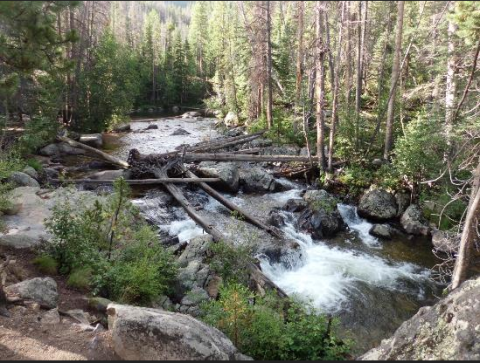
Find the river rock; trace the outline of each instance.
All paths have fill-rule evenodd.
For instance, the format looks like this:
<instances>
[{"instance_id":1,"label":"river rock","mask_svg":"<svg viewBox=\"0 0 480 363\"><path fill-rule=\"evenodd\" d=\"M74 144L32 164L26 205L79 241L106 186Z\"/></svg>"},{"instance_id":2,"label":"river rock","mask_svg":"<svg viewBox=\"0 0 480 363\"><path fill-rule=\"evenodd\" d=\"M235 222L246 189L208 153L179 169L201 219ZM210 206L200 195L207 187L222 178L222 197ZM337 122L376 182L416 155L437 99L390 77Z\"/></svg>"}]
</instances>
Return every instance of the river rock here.
<instances>
[{"instance_id":1,"label":"river rock","mask_svg":"<svg viewBox=\"0 0 480 363\"><path fill-rule=\"evenodd\" d=\"M225 135L229 137L236 137L244 134L244 128L242 127L237 127L227 131Z\"/></svg>"},{"instance_id":2,"label":"river rock","mask_svg":"<svg viewBox=\"0 0 480 363\"><path fill-rule=\"evenodd\" d=\"M457 252L460 242L461 236L462 235L454 232L441 231L437 229L433 229L431 233L432 237L432 243L435 248L440 251L447 253Z\"/></svg>"},{"instance_id":3,"label":"river rock","mask_svg":"<svg viewBox=\"0 0 480 363\"><path fill-rule=\"evenodd\" d=\"M426 236L430 233L430 229L427 224L426 220L424 218L420 209L417 205L410 205L406 210L401 217L400 221L403 227L407 233L417 235L422 235Z\"/></svg>"},{"instance_id":4,"label":"river rock","mask_svg":"<svg viewBox=\"0 0 480 363\"><path fill-rule=\"evenodd\" d=\"M181 128L179 128L175 130L171 135L172 136L174 136L189 135L191 134L187 131Z\"/></svg>"},{"instance_id":5,"label":"river rock","mask_svg":"<svg viewBox=\"0 0 480 363\"><path fill-rule=\"evenodd\" d=\"M397 205L397 215L395 216L399 217L405 212L407 208L410 204L410 196L407 192L400 191L395 194L395 198Z\"/></svg>"},{"instance_id":6,"label":"river rock","mask_svg":"<svg viewBox=\"0 0 480 363\"><path fill-rule=\"evenodd\" d=\"M296 145L283 145L281 146L273 146L265 147L260 153L260 154L265 155L289 155L298 156L300 151L300 148Z\"/></svg>"},{"instance_id":7,"label":"river rock","mask_svg":"<svg viewBox=\"0 0 480 363\"><path fill-rule=\"evenodd\" d=\"M271 192L277 190L278 186L276 182L274 177L265 170L259 167L250 167L252 168L240 169L239 175L240 179L240 183L243 187L243 191L248 193L252 192Z\"/></svg>"},{"instance_id":8,"label":"river rock","mask_svg":"<svg viewBox=\"0 0 480 363\"><path fill-rule=\"evenodd\" d=\"M57 283L51 277L41 278L37 277L32 279L23 281L13 285L7 286L5 290L7 294L19 295L23 299L27 299L36 301L42 306L52 309L56 307L58 302Z\"/></svg>"},{"instance_id":9,"label":"river rock","mask_svg":"<svg viewBox=\"0 0 480 363\"><path fill-rule=\"evenodd\" d=\"M361 197L360 202L358 208L358 212L359 216L375 221L385 221L396 217L398 207L394 196L386 191L381 189L375 189L368 192Z\"/></svg>"},{"instance_id":10,"label":"river rock","mask_svg":"<svg viewBox=\"0 0 480 363\"><path fill-rule=\"evenodd\" d=\"M278 209L272 209L269 213L269 215L266 221L266 223L275 227L279 228L284 226L285 224L285 218L281 211Z\"/></svg>"},{"instance_id":11,"label":"river rock","mask_svg":"<svg viewBox=\"0 0 480 363\"><path fill-rule=\"evenodd\" d=\"M294 213L303 211L304 209L308 207L308 203L306 200L300 199L289 199L286 203L284 207L285 210Z\"/></svg>"},{"instance_id":12,"label":"river rock","mask_svg":"<svg viewBox=\"0 0 480 363\"><path fill-rule=\"evenodd\" d=\"M233 162L223 162L219 163L204 161L199 164L196 170L200 176L205 177L218 178L222 179L220 183L211 183L214 188L218 188L224 191L237 192L239 188L239 184L240 176L237 164Z\"/></svg>"},{"instance_id":13,"label":"river rock","mask_svg":"<svg viewBox=\"0 0 480 363\"><path fill-rule=\"evenodd\" d=\"M145 130L149 130L158 129L158 125L154 124L149 124L145 129Z\"/></svg>"},{"instance_id":14,"label":"river rock","mask_svg":"<svg viewBox=\"0 0 480 363\"><path fill-rule=\"evenodd\" d=\"M123 123L125 124L120 124L114 127L113 130L115 132L126 132L131 131L131 125L128 123Z\"/></svg>"},{"instance_id":15,"label":"river rock","mask_svg":"<svg viewBox=\"0 0 480 363\"><path fill-rule=\"evenodd\" d=\"M33 187L38 187L40 186L38 182L30 176L28 174L21 172L12 172L8 179L9 181L17 186L22 187L22 186Z\"/></svg>"},{"instance_id":16,"label":"river rock","mask_svg":"<svg viewBox=\"0 0 480 363\"><path fill-rule=\"evenodd\" d=\"M225 117L224 120L225 125L228 126L238 126L239 122L238 116L233 112L231 111L229 111Z\"/></svg>"},{"instance_id":17,"label":"river rock","mask_svg":"<svg viewBox=\"0 0 480 363\"><path fill-rule=\"evenodd\" d=\"M376 237L382 238L385 239L391 239L392 237L393 232L391 227L387 224L374 224L369 231L370 234Z\"/></svg>"},{"instance_id":18,"label":"river rock","mask_svg":"<svg viewBox=\"0 0 480 363\"><path fill-rule=\"evenodd\" d=\"M26 166L22 171L24 173L28 175L32 178L38 180L38 173L34 168L30 166Z\"/></svg>"},{"instance_id":19,"label":"river rock","mask_svg":"<svg viewBox=\"0 0 480 363\"><path fill-rule=\"evenodd\" d=\"M175 105L175 106L172 107L172 110L174 113L178 113L180 111L180 107Z\"/></svg>"},{"instance_id":20,"label":"river rock","mask_svg":"<svg viewBox=\"0 0 480 363\"><path fill-rule=\"evenodd\" d=\"M202 116L200 112L196 111L187 111L189 112L185 112L181 117L185 119L189 118L193 118Z\"/></svg>"},{"instance_id":21,"label":"river rock","mask_svg":"<svg viewBox=\"0 0 480 363\"><path fill-rule=\"evenodd\" d=\"M88 179L97 180L101 180L99 181L106 180L114 180L118 178L123 177L127 179L129 179L125 177L127 176L127 172L123 170L104 170L106 171L97 172L93 174L87 176Z\"/></svg>"},{"instance_id":22,"label":"river rock","mask_svg":"<svg viewBox=\"0 0 480 363\"><path fill-rule=\"evenodd\" d=\"M458 288L432 306L423 307L410 319L404 322L397 330L391 338L383 340L380 345L361 356L359 360L447 360L461 361L466 360L480 360L479 328L480 324L480 278L465 282Z\"/></svg>"},{"instance_id":23,"label":"river rock","mask_svg":"<svg viewBox=\"0 0 480 363\"><path fill-rule=\"evenodd\" d=\"M97 148L101 148L103 145L103 139L102 134L98 133L94 134L85 134L80 137L80 142L93 147Z\"/></svg>"},{"instance_id":24,"label":"river rock","mask_svg":"<svg viewBox=\"0 0 480 363\"><path fill-rule=\"evenodd\" d=\"M122 359L129 360L245 360L250 359L238 351L229 339L220 331L190 316L157 309L145 308L115 304L110 304L108 308L108 325L111 332L114 350Z\"/></svg>"},{"instance_id":25,"label":"river rock","mask_svg":"<svg viewBox=\"0 0 480 363\"><path fill-rule=\"evenodd\" d=\"M63 154L64 155L83 155L86 153L85 150L73 147L66 143L60 143L56 144L51 144L46 146L39 150L39 154L45 156L58 156Z\"/></svg>"},{"instance_id":26,"label":"river rock","mask_svg":"<svg viewBox=\"0 0 480 363\"><path fill-rule=\"evenodd\" d=\"M185 267L192 261L202 261L206 256L213 239L211 236L206 234L201 236L196 237L191 240L190 241L185 249L178 259L178 263L180 267Z\"/></svg>"}]
</instances>

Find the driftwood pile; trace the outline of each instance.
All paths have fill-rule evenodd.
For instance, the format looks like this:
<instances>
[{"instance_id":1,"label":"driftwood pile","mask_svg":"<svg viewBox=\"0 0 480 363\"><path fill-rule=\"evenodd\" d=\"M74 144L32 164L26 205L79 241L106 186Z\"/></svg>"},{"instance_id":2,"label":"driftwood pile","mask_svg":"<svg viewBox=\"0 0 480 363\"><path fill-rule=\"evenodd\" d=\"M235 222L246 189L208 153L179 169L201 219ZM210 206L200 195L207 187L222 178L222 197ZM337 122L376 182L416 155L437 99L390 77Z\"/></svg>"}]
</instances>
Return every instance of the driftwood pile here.
<instances>
[{"instance_id":1,"label":"driftwood pile","mask_svg":"<svg viewBox=\"0 0 480 363\"><path fill-rule=\"evenodd\" d=\"M184 196L181 190L174 184L183 183L196 183L207 193L229 209L242 215L246 221L281 240L285 239L281 231L273 226L269 226L225 198L207 183L218 182L219 178L199 178L183 164L185 163L203 161L238 161L261 162L294 162L303 163L302 167L292 170L301 172L310 171L313 165L311 158L307 157L286 155L254 155L260 151L259 148L230 152L216 152L219 150L249 142L261 137L266 131L262 131L254 134L239 136L217 141L200 143L193 146L183 146L178 150L157 154L142 155L137 149L131 149L127 161L122 160L91 147L62 136L57 139L74 147L82 148L109 162L122 168L129 169L134 179L126 180L130 184L161 184L184 209L189 216L218 242L228 240L224 234L199 215ZM275 289L279 296L286 297L286 294L267 277L263 273L258 266L253 263L250 267L251 278L255 283L258 291L263 292L266 288ZM113 183L113 180L87 180L83 179L72 182L87 184L97 184Z\"/></svg>"}]
</instances>

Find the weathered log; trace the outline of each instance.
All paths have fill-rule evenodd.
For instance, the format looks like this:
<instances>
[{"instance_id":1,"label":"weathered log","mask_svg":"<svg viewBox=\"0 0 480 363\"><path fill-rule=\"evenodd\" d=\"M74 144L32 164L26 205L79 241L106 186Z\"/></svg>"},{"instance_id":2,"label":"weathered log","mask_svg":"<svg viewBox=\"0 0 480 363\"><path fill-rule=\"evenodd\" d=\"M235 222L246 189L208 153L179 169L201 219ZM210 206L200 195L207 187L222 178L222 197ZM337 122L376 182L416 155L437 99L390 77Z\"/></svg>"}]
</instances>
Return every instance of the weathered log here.
<instances>
[{"instance_id":1,"label":"weathered log","mask_svg":"<svg viewBox=\"0 0 480 363\"><path fill-rule=\"evenodd\" d=\"M188 183L208 183L219 182L222 180L219 178L163 178L159 179L148 179L138 180L128 179L124 181L131 185L151 185L169 183L181 183L179 184ZM116 180L103 180L81 179L63 180L57 179L53 179L49 181L52 184L103 184L113 184Z\"/></svg>"},{"instance_id":2,"label":"weathered log","mask_svg":"<svg viewBox=\"0 0 480 363\"><path fill-rule=\"evenodd\" d=\"M187 162L202 161L238 161L261 162L309 162L309 157L286 155L254 155L242 154L220 153L191 153L187 152L182 156L183 160Z\"/></svg>"},{"instance_id":3,"label":"weathered log","mask_svg":"<svg viewBox=\"0 0 480 363\"><path fill-rule=\"evenodd\" d=\"M115 157L101 151L97 149L84 144L73 140L64 136L57 136L57 140L68 143L70 146L81 148L95 154L100 157L109 162L113 164L121 166L123 168L129 168L129 164L127 162Z\"/></svg>"},{"instance_id":4,"label":"weathered log","mask_svg":"<svg viewBox=\"0 0 480 363\"><path fill-rule=\"evenodd\" d=\"M236 151L228 152L231 154L256 154L258 153L263 149L259 148L251 148L249 149L244 149Z\"/></svg>"},{"instance_id":5,"label":"weathered log","mask_svg":"<svg viewBox=\"0 0 480 363\"><path fill-rule=\"evenodd\" d=\"M249 213L222 196L222 195L205 183L201 182L199 185L204 191L232 211L236 211L245 217L246 220L252 224L264 230L273 236L282 239L283 237L279 232L270 226L268 226L260 221ZM185 174L190 178L200 180L202 180L189 170L185 169Z\"/></svg>"}]
</instances>

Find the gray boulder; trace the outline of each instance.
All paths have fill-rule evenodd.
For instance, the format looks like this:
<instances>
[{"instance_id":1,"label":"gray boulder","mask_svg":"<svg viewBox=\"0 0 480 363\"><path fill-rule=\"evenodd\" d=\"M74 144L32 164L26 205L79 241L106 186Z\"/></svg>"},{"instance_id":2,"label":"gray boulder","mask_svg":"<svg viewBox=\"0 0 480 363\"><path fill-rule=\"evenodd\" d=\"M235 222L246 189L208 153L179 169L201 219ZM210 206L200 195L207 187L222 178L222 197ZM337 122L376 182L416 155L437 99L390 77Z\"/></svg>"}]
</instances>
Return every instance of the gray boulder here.
<instances>
[{"instance_id":1,"label":"gray boulder","mask_svg":"<svg viewBox=\"0 0 480 363\"><path fill-rule=\"evenodd\" d=\"M391 338L383 340L380 345L361 356L358 360L422 360L453 360L457 361L470 360L480 360L480 342L479 338L480 316L480 278L465 282L458 288L432 306L422 307L415 315L400 326Z\"/></svg>"},{"instance_id":2,"label":"gray boulder","mask_svg":"<svg viewBox=\"0 0 480 363\"><path fill-rule=\"evenodd\" d=\"M408 234L421 235L427 236L430 232L430 229L425 220L420 209L417 205L410 205L406 210L401 217L400 221L402 226Z\"/></svg>"},{"instance_id":3,"label":"gray boulder","mask_svg":"<svg viewBox=\"0 0 480 363\"><path fill-rule=\"evenodd\" d=\"M145 130L149 130L158 129L158 125L154 124L149 124L145 129Z\"/></svg>"},{"instance_id":4,"label":"gray boulder","mask_svg":"<svg viewBox=\"0 0 480 363\"><path fill-rule=\"evenodd\" d=\"M250 144L252 148L259 148L268 147L272 145L273 144L272 140L268 139L259 138L251 141Z\"/></svg>"},{"instance_id":5,"label":"gray boulder","mask_svg":"<svg viewBox=\"0 0 480 363\"><path fill-rule=\"evenodd\" d=\"M38 179L38 177L39 177L37 172L34 168L30 166L26 166L23 170L22 172L28 175L32 178L34 179Z\"/></svg>"},{"instance_id":6,"label":"gray boulder","mask_svg":"<svg viewBox=\"0 0 480 363\"><path fill-rule=\"evenodd\" d=\"M57 283L51 277L41 278L36 278L24 281L6 287L5 291L9 294L19 295L23 299L27 299L36 301L43 307L51 309L57 307L58 300Z\"/></svg>"},{"instance_id":7,"label":"gray boulder","mask_svg":"<svg viewBox=\"0 0 480 363\"><path fill-rule=\"evenodd\" d=\"M128 123L123 123L125 124L120 124L114 127L113 130L115 132L126 132L131 131L131 125Z\"/></svg>"},{"instance_id":8,"label":"gray boulder","mask_svg":"<svg viewBox=\"0 0 480 363\"><path fill-rule=\"evenodd\" d=\"M181 128L179 128L175 130L171 135L172 136L176 136L189 135L191 134L187 131Z\"/></svg>"},{"instance_id":9,"label":"gray boulder","mask_svg":"<svg viewBox=\"0 0 480 363\"><path fill-rule=\"evenodd\" d=\"M188 306L199 306L202 302L207 301L209 300L209 296L207 292L203 289L199 287L195 287L190 291L183 297L181 301L181 305Z\"/></svg>"},{"instance_id":10,"label":"gray boulder","mask_svg":"<svg viewBox=\"0 0 480 363\"><path fill-rule=\"evenodd\" d=\"M226 126L238 126L239 122L238 116L233 112L231 111L229 112L228 112L224 119L224 122Z\"/></svg>"},{"instance_id":11,"label":"gray boulder","mask_svg":"<svg viewBox=\"0 0 480 363\"><path fill-rule=\"evenodd\" d=\"M114 350L122 359L129 360L245 360L249 358L240 353L228 338L217 329L209 326L187 315L154 309L115 304L110 304L107 311L109 329L112 333L112 338Z\"/></svg>"},{"instance_id":12,"label":"gray boulder","mask_svg":"<svg viewBox=\"0 0 480 363\"><path fill-rule=\"evenodd\" d=\"M178 259L178 263L180 267L186 267L190 262L195 261L202 261L206 256L210 246L213 240L210 235L199 236L194 238L190 241L185 249Z\"/></svg>"},{"instance_id":13,"label":"gray boulder","mask_svg":"<svg viewBox=\"0 0 480 363\"><path fill-rule=\"evenodd\" d=\"M441 231L437 229L431 230L432 239L432 243L435 248L440 251L447 253L451 253L457 251L460 244L461 234L453 232Z\"/></svg>"},{"instance_id":14,"label":"gray boulder","mask_svg":"<svg viewBox=\"0 0 480 363\"><path fill-rule=\"evenodd\" d=\"M85 150L78 148L73 147L70 145L66 143L59 143L58 146L59 154L70 155L83 155L87 152Z\"/></svg>"},{"instance_id":15,"label":"gray boulder","mask_svg":"<svg viewBox=\"0 0 480 363\"><path fill-rule=\"evenodd\" d=\"M189 118L193 118L202 116L200 112L196 111L187 111L189 112L185 112L182 116L182 118L186 119Z\"/></svg>"},{"instance_id":16,"label":"gray boulder","mask_svg":"<svg viewBox=\"0 0 480 363\"><path fill-rule=\"evenodd\" d=\"M58 144L50 144L44 147L39 150L39 154L45 156L54 156L59 154L59 149Z\"/></svg>"},{"instance_id":17,"label":"gray boulder","mask_svg":"<svg viewBox=\"0 0 480 363\"><path fill-rule=\"evenodd\" d=\"M81 135L79 142L80 140L80 142L93 147L97 148L101 148L103 145L103 139L102 134L98 133L94 134L87 134Z\"/></svg>"},{"instance_id":18,"label":"gray boulder","mask_svg":"<svg viewBox=\"0 0 480 363\"><path fill-rule=\"evenodd\" d=\"M285 210L294 213L303 211L304 209L308 207L308 202L302 199L289 199L286 203L284 207Z\"/></svg>"},{"instance_id":19,"label":"gray boulder","mask_svg":"<svg viewBox=\"0 0 480 363\"><path fill-rule=\"evenodd\" d=\"M395 194L395 198L397 205L397 215L395 216L399 217L405 212L407 208L410 204L410 196L408 193L400 191Z\"/></svg>"},{"instance_id":20,"label":"gray boulder","mask_svg":"<svg viewBox=\"0 0 480 363\"><path fill-rule=\"evenodd\" d=\"M223 162L219 163L211 162L204 161L199 164L196 170L200 176L205 177L218 178L222 179L220 183L212 183L213 187L218 188L225 191L237 192L239 188L239 183L240 177L238 167L236 163L230 162Z\"/></svg>"},{"instance_id":21,"label":"gray boulder","mask_svg":"<svg viewBox=\"0 0 480 363\"><path fill-rule=\"evenodd\" d=\"M268 192L275 191L278 187L274 177L265 170L259 167L252 167L245 169L240 169L240 183L243 187L243 190L248 193L251 192Z\"/></svg>"},{"instance_id":22,"label":"gray boulder","mask_svg":"<svg viewBox=\"0 0 480 363\"><path fill-rule=\"evenodd\" d=\"M384 239L391 239L393 234L392 228L387 224L374 224L369 231L370 234L376 237L378 237Z\"/></svg>"},{"instance_id":23,"label":"gray boulder","mask_svg":"<svg viewBox=\"0 0 480 363\"><path fill-rule=\"evenodd\" d=\"M176 113L180 111L180 107L175 105L175 106L172 107L172 111Z\"/></svg>"},{"instance_id":24,"label":"gray boulder","mask_svg":"<svg viewBox=\"0 0 480 363\"><path fill-rule=\"evenodd\" d=\"M361 198L358 208L358 213L361 217L376 221L385 221L396 217L398 207L394 196L386 191L381 189L375 189L364 194Z\"/></svg>"},{"instance_id":25,"label":"gray boulder","mask_svg":"<svg viewBox=\"0 0 480 363\"><path fill-rule=\"evenodd\" d=\"M9 181L19 187L38 187L40 186L38 182L30 176L28 174L21 172L13 172L8 179Z\"/></svg>"},{"instance_id":26,"label":"gray boulder","mask_svg":"<svg viewBox=\"0 0 480 363\"><path fill-rule=\"evenodd\" d=\"M60 316L58 310L58 308L54 308L44 313L41 318L41 323L47 325L55 325L60 323L61 321Z\"/></svg>"}]
</instances>

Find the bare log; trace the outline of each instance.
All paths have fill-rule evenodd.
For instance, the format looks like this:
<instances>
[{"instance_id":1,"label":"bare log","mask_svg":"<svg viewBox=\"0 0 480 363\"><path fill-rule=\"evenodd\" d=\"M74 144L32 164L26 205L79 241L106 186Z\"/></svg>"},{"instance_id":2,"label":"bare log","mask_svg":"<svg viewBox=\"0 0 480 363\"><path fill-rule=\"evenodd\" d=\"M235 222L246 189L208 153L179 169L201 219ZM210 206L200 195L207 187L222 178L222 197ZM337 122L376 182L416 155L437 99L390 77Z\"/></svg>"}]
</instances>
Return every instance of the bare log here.
<instances>
[{"instance_id":1,"label":"bare log","mask_svg":"<svg viewBox=\"0 0 480 363\"><path fill-rule=\"evenodd\" d=\"M67 143L71 146L84 149L93 153L107 161L113 164L121 166L123 168L129 168L129 164L127 162L115 157L101 151L97 149L84 144L63 136L57 136L57 140Z\"/></svg>"},{"instance_id":2,"label":"bare log","mask_svg":"<svg viewBox=\"0 0 480 363\"><path fill-rule=\"evenodd\" d=\"M124 181L130 185L152 185L168 183L180 184L187 183L210 183L219 182L222 180L219 178L163 178L159 179L149 179L137 180L129 179ZM53 179L48 182L55 184L107 184L113 184L116 180L103 180L81 179L63 180L57 179Z\"/></svg>"},{"instance_id":3,"label":"bare log","mask_svg":"<svg viewBox=\"0 0 480 363\"><path fill-rule=\"evenodd\" d=\"M187 153L183 156L183 160L187 162L200 161L239 161L262 162L309 162L309 157L286 155L252 155L242 154L220 153L214 153L210 154L202 153Z\"/></svg>"},{"instance_id":4,"label":"bare log","mask_svg":"<svg viewBox=\"0 0 480 363\"><path fill-rule=\"evenodd\" d=\"M254 225L264 230L273 236L282 239L283 237L279 232L270 226L263 223L244 210L225 198L219 193L211 187L205 183L201 182L199 185L205 192L217 200L226 207L232 211L236 211L245 217L245 219ZM186 175L193 179L198 178L197 180L202 180L193 173L185 168Z\"/></svg>"}]
</instances>

